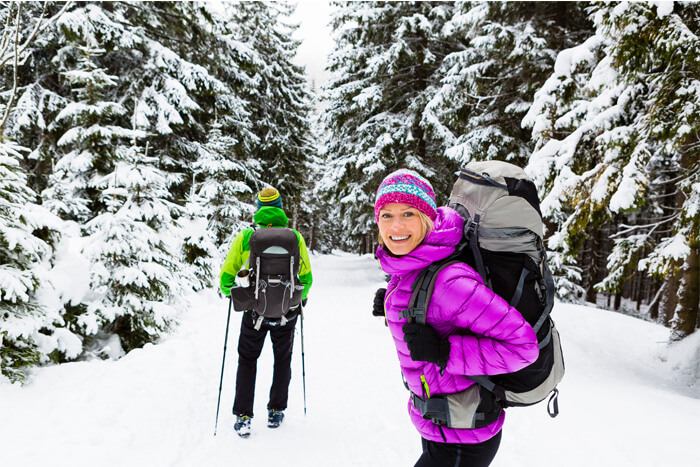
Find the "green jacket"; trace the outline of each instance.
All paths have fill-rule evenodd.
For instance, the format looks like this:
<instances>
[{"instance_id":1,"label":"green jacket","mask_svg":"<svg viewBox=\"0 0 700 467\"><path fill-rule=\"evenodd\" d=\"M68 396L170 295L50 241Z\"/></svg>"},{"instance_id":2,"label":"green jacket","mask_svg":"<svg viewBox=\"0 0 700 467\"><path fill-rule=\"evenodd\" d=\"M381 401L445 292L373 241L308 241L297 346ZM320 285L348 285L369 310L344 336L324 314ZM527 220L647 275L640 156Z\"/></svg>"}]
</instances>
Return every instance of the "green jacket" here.
<instances>
[{"instance_id":1,"label":"green jacket","mask_svg":"<svg viewBox=\"0 0 700 467\"><path fill-rule=\"evenodd\" d=\"M247 263L250 252L249 240L255 229L247 228L238 234L233 241L221 270L220 277L220 287L223 294L229 297L231 288L235 286L235 277L238 271ZM281 208L265 206L259 209L254 216L254 222L260 227L286 227L288 219L285 213ZM298 239L300 258L299 279L303 286L302 299L306 299L313 280L310 265L309 257L306 245L302 235L294 229Z\"/></svg>"}]
</instances>

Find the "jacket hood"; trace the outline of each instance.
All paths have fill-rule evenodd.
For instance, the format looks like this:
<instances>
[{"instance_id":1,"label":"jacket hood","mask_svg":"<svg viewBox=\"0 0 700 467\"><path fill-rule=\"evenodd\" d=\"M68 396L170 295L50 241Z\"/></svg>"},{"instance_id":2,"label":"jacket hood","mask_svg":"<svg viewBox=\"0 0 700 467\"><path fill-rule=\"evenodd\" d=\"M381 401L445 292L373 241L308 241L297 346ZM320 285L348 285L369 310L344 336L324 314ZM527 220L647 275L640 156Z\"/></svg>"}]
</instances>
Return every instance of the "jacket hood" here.
<instances>
[{"instance_id":1,"label":"jacket hood","mask_svg":"<svg viewBox=\"0 0 700 467\"><path fill-rule=\"evenodd\" d=\"M400 274L427 267L431 263L444 259L454 252L463 235L464 220L454 209L447 207L439 207L437 213L437 217L434 222L434 228L426 237L421 244L408 254L401 256L394 256L380 245L377 251L377 257L384 272L391 274Z\"/></svg>"},{"instance_id":2,"label":"jacket hood","mask_svg":"<svg viewBox=\"0 0 700 467\"><path fill-rule=\"evenodd\" d=\"M253 218L256 224L265 227L286 227L288 223L288 217L282 209L276 207L262 206L255 214Z\"/></svg>"}]
</instances>

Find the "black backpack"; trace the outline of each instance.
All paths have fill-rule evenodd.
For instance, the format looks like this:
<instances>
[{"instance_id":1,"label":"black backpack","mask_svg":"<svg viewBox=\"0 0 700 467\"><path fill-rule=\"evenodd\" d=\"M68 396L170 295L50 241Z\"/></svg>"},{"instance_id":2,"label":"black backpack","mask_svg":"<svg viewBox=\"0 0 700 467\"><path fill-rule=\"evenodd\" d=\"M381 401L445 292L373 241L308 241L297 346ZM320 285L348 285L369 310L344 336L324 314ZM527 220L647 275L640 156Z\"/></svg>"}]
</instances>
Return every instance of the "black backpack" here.
<instances>
[{"instance_id":1,"label":"black backpack","mask_svg":"<svg viewBox=\"0 0 700 467\"><path fill-rule=\"evenodd\" d=\"M412 286L413 293L404 316L424 324L426 305L430 300L438 272L449 265L458 262L465 262L478 271L487 286L517 309L536 332L541 353L536 361L518 372L493 376L470 376L482 389L478 394L471 390L472 404L457 402L467 396L460 393L446 396L444 406L449 409L446 414L423 416L429 419L465 419L465 405L469 416L486 416L485 424L494 419L498 412L483 393L483 389L489 391L503 407L532 405L541 401L551 394L548 410L551 417L558 415L557 386L564 374L564 364L559 335L550 316L554 302L555 288L552 276L546 262L546 253L543 243L543 224L535 185L520 167L500 161L472 162L462 169L450 196L450 204L465 220L464 237L455 254L426 268ZM490 413L480 413L483 406L490 407ZM480 425L473 422L471 426L454 426L458 428L470 428Z\"/></svg>"},{"instance_id":2,"label":"black backpack","mask_svg":"<svg viewBox=\"0 0 700 467\"><path fill-rule=\"evenodd\" d=\"M299 282L298 275L300 264L299 242L296 232L287 228L279 228L270 227L255 230L249 240L249 286L231 288L231 295L235 310L240 311L253 310L258 318L257 327L265 319L281 319L283 323L287 321L285 316L289 310L298 306L301 302L303 287Z\"/></svg>"}]
</instances>

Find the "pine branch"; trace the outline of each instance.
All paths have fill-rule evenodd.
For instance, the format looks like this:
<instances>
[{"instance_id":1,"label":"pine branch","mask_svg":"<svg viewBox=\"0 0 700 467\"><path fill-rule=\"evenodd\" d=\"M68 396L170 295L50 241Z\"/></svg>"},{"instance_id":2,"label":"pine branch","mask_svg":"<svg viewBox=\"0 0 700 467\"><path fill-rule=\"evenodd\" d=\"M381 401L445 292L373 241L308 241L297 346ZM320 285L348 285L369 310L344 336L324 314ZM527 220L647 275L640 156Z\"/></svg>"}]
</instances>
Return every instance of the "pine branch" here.
<instances>
[{"instance_id":1,"label":"pine branch","mask_svg":"<svg viewBox=\"0 0 700 467\"><path fill-rule=\"evenodd\" d=\"M43 23L43 17L46 11L48 2L44 2L43 10L37 21L33 31L23 44L19 46L19 33L21 29L21 17L22 3L20 2L17 7L17 16L15 28L15 37L14 42L9 38L11 34L10 21L12 6L13 2L10 6L9 10L7 27L3 33L2 45L3 49L0 52L0 70L7 64L9 60L13 59L13 86L4 116L0 122L0 139L1 139L11 111L17 94L19 57L24 52L37 36L41 32L58 19L73 3L68 1L58 13ZM12 52L7 52L12 41L14 45Z\"/></svg>"},{"instance_id":2,"label":"pine branch","mask_svg":"<svg viewBox=\"0 0 700 467\"><path fill-rule=\"evenodd\" d=\"M66 2L59 12L44 23L42 23L47 4L49 2L44 2L44 8L37 22L33 31L21 46L17 47L17 44L15 44L16 53L22 54L34 40L39 33L44 31L47 27L57 20L74 2ZM5 55L4 51L0 51L0 68L2 68L7 62L13 58L13 54L9 54ZM17 28L19 31L21 24L21 20L18 15Z\"/></svg>"},{"instance_id":3,"label":"pine branch","mask_svg":"<svg viewBox=\"0 0 700 467\"><path fill-rule=\"evenodd\" d=\"M677 213L659 222L643 225L630 226L624 224L620 224L620 228L623 229L617 233L609 236L612 239L617 238L631 233L637 230L644 229L651 229L646 235L651 235L657 228L661 226L677 219L680 215L680 213Z\"/></svg>"},{"instance_id":4,"label":"pine branch","mask_svg":"<svg viewBox=\"0 0 700 467\"><path fill-rule=\"evenodd\" d=\"M22 4L20 3L17 9L17 26L15 30L14 53L13 78L13 86L4 117L0 123L0 140L4 134L5 126L14 103L14 99L16 98L18 81L18 51L19 33L20 29ZM0 64L0 69L1 69L3 64Z\"/></svg>"}]
</instances>

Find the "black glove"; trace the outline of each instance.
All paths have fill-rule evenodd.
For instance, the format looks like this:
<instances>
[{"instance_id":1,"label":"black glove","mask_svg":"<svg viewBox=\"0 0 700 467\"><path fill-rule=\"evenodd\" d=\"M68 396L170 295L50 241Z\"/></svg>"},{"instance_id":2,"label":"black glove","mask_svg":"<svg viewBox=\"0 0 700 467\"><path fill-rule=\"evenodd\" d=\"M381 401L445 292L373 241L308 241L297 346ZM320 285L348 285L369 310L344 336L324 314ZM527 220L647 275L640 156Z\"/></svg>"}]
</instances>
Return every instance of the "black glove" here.
<instances>
[{"instance_id":1,"label":"black glove","mask_svg":"<svg viewBox=\"0 0 700 467\"><path fill-rule=\"evenodd\" d=\"M308 298L301 300L302 309L303 308L305 308L308 300Z\"/></svg>"},{"instance_id":2,"label":"black glove","mask_svg":"<svg viewBox=\"0 0 700 467\"><path fill-rule=\"evenodd\" d=\"M436 364L444 369L449 358L450 346L449 341L440 339L435 330L431 327L427 325L416 323L406 323L402 328L404 335L404 340L407 344L410 354L411 359L415 361L423 361Z\"/></svg>"},{"instance_id":3,"label":"black glove","mask_svg":"<svg viewBox=\"0 0 700 467\"><path fill-rule=\"evenodd\" d=\"M375 294L373 305L372 315L375 316L381 316L381 317L385 316L384 301L386 293L386 288L379 288Z\"/></svg>"}]
</instances>

